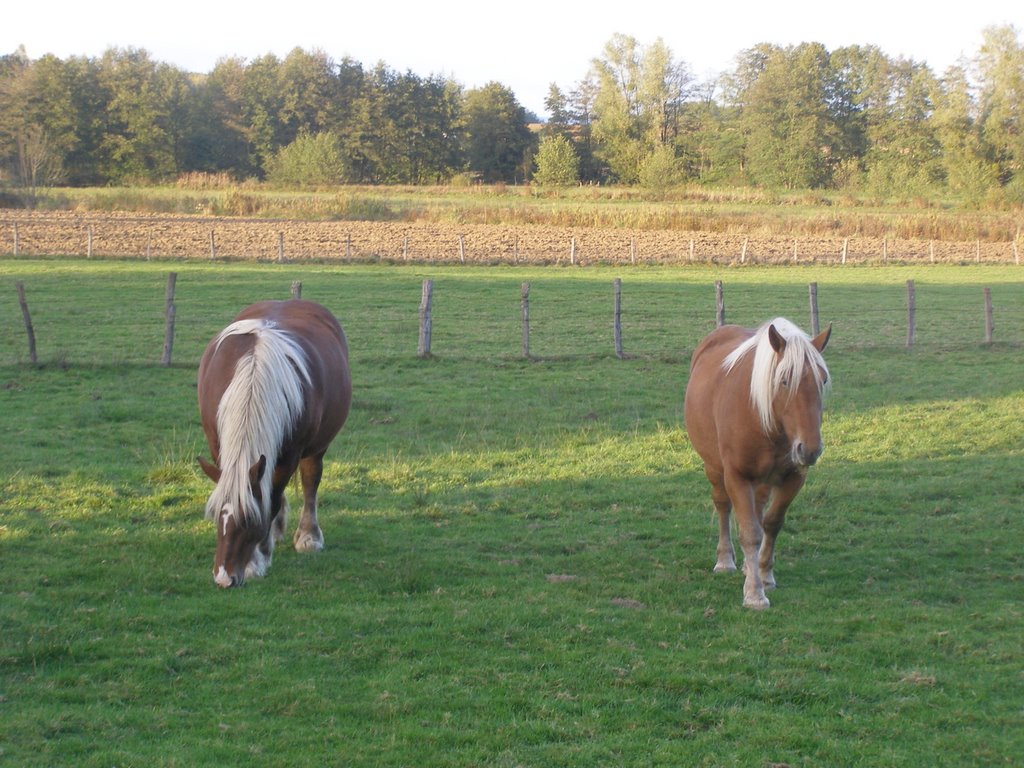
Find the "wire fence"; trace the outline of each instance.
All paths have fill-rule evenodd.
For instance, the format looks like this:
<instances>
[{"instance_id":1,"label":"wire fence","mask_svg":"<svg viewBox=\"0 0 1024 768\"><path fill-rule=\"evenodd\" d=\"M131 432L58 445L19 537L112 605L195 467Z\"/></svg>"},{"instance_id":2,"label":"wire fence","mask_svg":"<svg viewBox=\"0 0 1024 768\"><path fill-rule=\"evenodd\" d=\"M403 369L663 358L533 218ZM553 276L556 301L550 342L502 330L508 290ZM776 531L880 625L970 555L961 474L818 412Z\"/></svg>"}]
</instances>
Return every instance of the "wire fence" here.
<instances>
[{"instance_id":1,"label":"wire fence","mask_svg":"<svg viewBox=\"0 0 1024 768\"><path fill-rule=\"evenodd\" d=\"M7 210L0 221L0 253L17 257L50 256L113 258L359 263L369 262L446 264L467 263L506 264L674 264L921 264L936 263L1020 265L1020 234L1009 240L942 241L891 237L786 236L776 235L751 236L733 233L569 227L448 224L423 222L293 221L197 216L73 213L39 213Z\"/></svg>"},{"instance_id":2,"label":"wire fence","mask_svg":"<svg viewBox=\"0 0 1024 768\"><path fill-rule=\"evenodd\" d=\"M828 270L814 284L786 280L782 269L770 283L739 271L719 281L696 279L695 275L641 274L611 279L603 274L561 270L525 282L512 270L437 270L430 279L429 344L423 347L425 283L422 273L404 269L189 266L169 271L165 266L53 261L20 276L14 268L0 282L0 365L19 365L36 361L42 364L196 364L207 341L243 307L257 300L298 295L324 303L345 325L354 360L435 358L507 361L525 358L547 360L595 357L686 359L701 338L722 321L753 327L775 316L786 316L807 330L833 323L831 349L904 348L942 350L985 345L1024 345L1024 281L983 283L984 273L954 284L918 280L859 283L828 280Z\"/></svg>"}]
</instances>

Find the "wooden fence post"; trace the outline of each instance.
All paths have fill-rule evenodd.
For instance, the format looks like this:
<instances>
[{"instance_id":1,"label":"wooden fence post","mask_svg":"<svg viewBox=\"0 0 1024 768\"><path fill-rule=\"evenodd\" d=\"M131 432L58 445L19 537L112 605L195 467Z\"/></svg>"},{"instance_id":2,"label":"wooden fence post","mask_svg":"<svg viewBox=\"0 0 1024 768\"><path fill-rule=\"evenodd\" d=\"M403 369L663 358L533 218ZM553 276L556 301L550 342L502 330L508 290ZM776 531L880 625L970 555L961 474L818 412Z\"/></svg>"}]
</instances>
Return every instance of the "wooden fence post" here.
<instances>
[{"instance_id":1,"label":"wooden fence post","mask_svg":"<svg viewBox=\"0 0 1024 768\"><path fill-rule=\"evenodd\" d=\"M633 235L630 242L630 254L631 264L635 266L636 260L636 239Z\"/></svg>"},{"instance_id":2,"label":"wooden fence post","mask_svg":"<svg viewBox=\"0 0 1024 768\"><path fill-rule=\"evenodd\" d=\"M302 282L298 280L294 280L291 284L291 299L301 299L302 286Z\"/></svg>"},{"instance_id":3,"label":"wooden fence post","mask_svg":"<svg viewBox=\"0 0 1024 768\"><path fill-rule=\"evenodd\" d=\"M616 358L623 359L623 354L621 320L621 278L615 278L613 282L614 304L614 340Z\"/></svg>"},{"instance_id":4,"label":"wooden fence post","mask_svg":"<svg viewBox=\"0 0 1024 768\"><path fill-rule=\"evenodd\" d=\"M817 293L817 283L812 281L809 285L809 292L811 323L811 336L817 336L820 331L819 315Z\"/></svg>"},{"instance_id":5,"label":"wooden fence post","mask_svg":"<svg viewBox=\"0 0 1024 768\"><path fill-rule=\"evenodd\" d=\"M695 246L694 239L690 237L689 244L689 261L693 263L695 251Z\"/></svg>"},{"instance_id":6,"label":"wooden fence post","mask_svg":"<svg viewBox=\"0 0 1024 768\"><path fill-rule=\"evenodd\" d=\"M841 264L845 266L847 259L849 241L849 238L845 238L843 244L841 260Z\"/></svg>"},{"instance_id":7,"label":"wooden fence post","mask_svg":"<svg viewBox=\"0 0 1024 768\"><path fill-rule=\"evenodd\" d=\"M33 365L38 363L35 335L28 306L23 282L17 280L16 288L22 313L28 339L30 361Z\"/></svg>"},{"instance_id":8,"label":"wooden fence post","mask_svg":"<svg viewBox=\"0 0 1024 768\"><path fill-rule=\"evenodd\" d=\"M171 365L176 309L174 299L177 273L171 272L168 276L165 298L165 337L161 362L165 367Z\"/></svg>"},{"instance_id":9,"label":"wooden fence post","mask_svg":"<svg viewBox=\"0 0 1024 768\"><path fill-rule=\"evenodd\" d=\"M718 327L725 325L725 307L723 286L722 281L715 281L716 295L716 323Z\"/></svg>"},{"instance_id":10,"label":"wooden fence post","mask_svg":"<svg viewBox=\"0 0 1024 768\"><path fill-rule=\"evenodd\" d=\"M280 230L278 241L278 262L285 262L284 239L284 232Z\"/></svg>"},{"instance_id":11,"label":"wooden fence post","mask_svg":"<svg viewBox=\"0 0 1024 768\"><path fill-rule=\"evenodd\" d=\"M215 234L212 229L209 234L210 254L210 259L215 261L216 257L216 251Z\"/></svg>"},{"instance_id":12,"label":"wooden fence post","mask_svg":"<svg viewBox=\"0 0 1024 768\"><path fill-rule=\"evenodd\" d=\"M994 335L994 314L991 295L991 290L988 286L983 289L985 312L985 343L990 345L993 341Z\"/></svg>"},{"instance_id":13,"label":"wooden fence post","mask_svg":"<svg viewBox=\"0 0 1024 768\"><path fill-rule=\"evenodd\" d=\"M916 330L915 323L916 301L914 280L907 280L907 310L908 318L907 339L906 346L909 348L913 346L915 339L915 334Z\"/></svg>"},{"instance_id":14,"label":"wooden fence post","mask_svg":"<svg viewBox=\"0 0 1024 768\"><path fill-rule=\"evenodd\" d=\"M420 308L420 328L419 333L418 356L422 358L431 356L432 316L432 294L433 280L425 279L422 285L422 292Z\"/></svg>"},{"instance_id":15,"label":"wooden fence post","mask_svg":"<svg viewBox=\"0 0 1024 768\"><path fill-rule=\"evenodd\" d=\"M530 284L527 282L523 282L521 288L522 329L522 355L525 359L530 357L530 352L529 337L530 333L529 328L529 300Z\"/></svg>"},{"instance_id":16,"label":"wooden fence post","mask_svg":"<svg viewBox=\"0 0 1024 768\"><path fill-rule=\"evenodd\" d=\"M93 225L89 223L88 227L87 240L87 259L91 259L93 254Z\"/></svg>"},{"instance_id":17,"label":"wooden fence post","mask_svg":"<svg viewBox=\"0 0 1024 768\"><path fill-rule=\"evenodd\" d=\"M572 236L571 240L570 255L570 261L571 265L575 265L576 261L576 238Z\"/></svg>"},{"instance_id":18,"label":"wooden fence post","mask_svg":"<svg viewBox=\"0 0 1024 768\"><path fill-rule=\"evenodd\" d=\"M745 238L742 246L741 255L741 260L740 258L741 263L745 263L746 259L746 255L748 246L749 238Z\"/></svg>"},{"instance_id":19,"label":"wooden fence post","mask_svg":"<svg viewBox=\"0 0 1024 768\"><path fill-rule=\"evenodd\" d=\"M13 225L13 254L16 258L19 254L19 235L18 224L15 222Z\"/></svg>"},{"instance_id":20,"label":"wooden fence post","mask_svg":"<svg viewBox=\"0 0 1024 768\"><path fill-rule=\"evenodd\" d=\"M351 235L347 233L346 240L346 247L345 256L346 260L351 260L352 252Z\"/></svg>"}]
</instances>

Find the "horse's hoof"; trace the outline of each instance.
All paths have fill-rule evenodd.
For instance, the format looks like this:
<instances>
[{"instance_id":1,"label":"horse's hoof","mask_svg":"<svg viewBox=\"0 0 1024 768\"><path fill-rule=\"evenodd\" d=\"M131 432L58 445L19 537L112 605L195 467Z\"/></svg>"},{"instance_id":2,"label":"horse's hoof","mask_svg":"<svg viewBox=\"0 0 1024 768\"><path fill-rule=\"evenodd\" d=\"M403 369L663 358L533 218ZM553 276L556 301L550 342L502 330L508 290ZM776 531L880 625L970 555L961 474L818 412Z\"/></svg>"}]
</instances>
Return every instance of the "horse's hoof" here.
<instances>
[{"instance_id":1,"label":"horse's hoof","mask_svg":"<svg viewBox=\"0 0 1024 768\"><path fill-rule=\"evenodd\" d=\"M724 562L720 562L715 565L713 572L716 573L729 573L736 572L737 568L735 563Z\"/></svg>"},{"instance_id":2,"label":"horse's hoof","mask_svg":"<svg viewBox=\"0 0 1024 768\"><path fill-rule=\"evenodd\" d=\"M744 607L754 610L765 610L770 607L770 603L767 597L762 596L755 598L745 597L743 603Z\"/></svg>"},{"instance_id":3,"label":"horse's hoof","mask_svg":"<svg viewBox=\"0 0 1024 768\"><path fill-rule=\"evenodd\" d=\"M322 551L324 545L323 535L319 532L314 533L308 532L296 531L294 539L294 544L296 551L306 553Z\"/></svg>"}]
</instances>

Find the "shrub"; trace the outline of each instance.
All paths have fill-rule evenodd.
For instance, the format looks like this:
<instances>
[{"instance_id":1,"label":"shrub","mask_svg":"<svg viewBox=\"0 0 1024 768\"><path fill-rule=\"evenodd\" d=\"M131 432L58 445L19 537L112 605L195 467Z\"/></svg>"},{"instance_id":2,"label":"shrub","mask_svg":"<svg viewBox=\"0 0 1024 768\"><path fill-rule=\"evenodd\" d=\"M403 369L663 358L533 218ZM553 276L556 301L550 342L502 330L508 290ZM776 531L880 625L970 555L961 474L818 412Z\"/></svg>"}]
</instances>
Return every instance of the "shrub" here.
<instances>
[{"instance_id":1,"label":"shrub","mask_svg":"<svg viewBox=\"0 0 1024 768\"><path fill-rule=\"evenodd\" d=\"M534 183L544 186L570 186L579 183L579 158L574 148L567 138L561 135L544 137L539 146L536 158L537 169L533 175Z\"/></svg>"},{"instance_id":2,"label":"shrub","mask_svg":"<svg viewBox=\"0 0 1024 768\"><path fill-rule=\"evenodd\" d=\"M340 141L334 134L327 132L313 135L302 133L290 144L277 151L267 163L267 179L272 183L287 185L308 185L335 184L340 182L346 177L346 167Z\"/></svg>"},{"instance_id":3,"label":"shrub","mask_svg":"<svg viewBox=\"0 0 1024 768\"><path fill-rule=\"evenodd\" d=\"M684 172L681 162L676 156L672 147L662 146L655 150L644 159L641 165L639 179L641 186L648 190L658 193L663 194L669 189L684 182Z\"/></svg>"}]
</instances>

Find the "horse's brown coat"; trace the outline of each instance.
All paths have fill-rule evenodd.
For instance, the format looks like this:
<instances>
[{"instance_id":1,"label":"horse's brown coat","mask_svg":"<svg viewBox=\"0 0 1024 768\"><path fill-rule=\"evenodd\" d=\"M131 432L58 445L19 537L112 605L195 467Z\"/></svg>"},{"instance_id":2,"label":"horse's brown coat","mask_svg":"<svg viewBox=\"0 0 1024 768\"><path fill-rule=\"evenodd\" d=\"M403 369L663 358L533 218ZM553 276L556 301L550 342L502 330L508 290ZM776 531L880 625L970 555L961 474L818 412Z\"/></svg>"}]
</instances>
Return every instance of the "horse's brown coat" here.
<instances>
[{"instance_id":1,"label":"horse's brown coat","mask_svg":"<svg viewBox=\"0 0 1024 768\"><path fill-rule=\"evenodd\" d=\"M822 385L827 374L820 353L827 343L831 328L810 341L793 325L780 319L766 328L765 341L771 344L777 366L788 343L804 344L808 359L799 381L783 381L771 399L772 425L768 432L750 397L754 352L745 353L727 372L724 361L736 348L755 335L755 330L726 325L709 334L694 351L684 405L684 419L691 443L704 462L705 473L712 486L712 496L719 518L719 539L716 571L731 571L736 569L729 527L730 510L736 513L744 559L744 606L767 609L769 602L763 590L774 587L774 546L788 507L803 485L807 468L814 464L821 452ZM788 340L776 329L777 325L793 334Z\"/></svg>"},{"instance_id":2,"label":"horse's brown coat","mask_svg":"<svg viewBox=\"0 0 1024 768\"><path fill-rule=\"evenodd\" d=\"M263 320L286 333L303 351L309 380L300 377L302 392L301 410L276 445L258 445L259 458L249 468L248 481L258 509L214 510L218 541L213 573L223 587L242 583L247 571L261 575L269 563L275 539L284 532L285 488L297 468L300 473L304 499L303 512L294 538L297 550L321 549L323 541L317 518L317 493L322 473L324 454L347 418L351 400L351 384L346 336L338 322L327 309L309 300L264 301L248 306L234 320ZM201 466L216 484L228 476L228 468L220 465L223 452L218 425L218 408L236 373L239 360L252 353L257 343L254 333L214 337L201 358L198 375L198 397L201 422L211 452L212 464L200 459ZM265 499L260 480L266 470L272 472L269 499ZM265 392L250 392L255 409L266 408Z\"/></svg>"}]
</instances>

